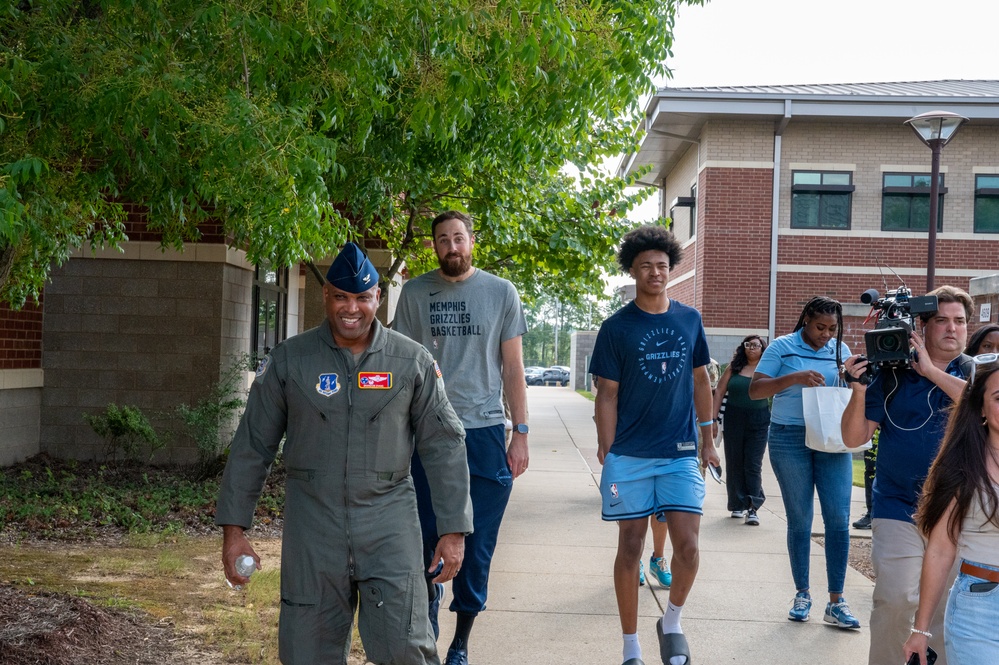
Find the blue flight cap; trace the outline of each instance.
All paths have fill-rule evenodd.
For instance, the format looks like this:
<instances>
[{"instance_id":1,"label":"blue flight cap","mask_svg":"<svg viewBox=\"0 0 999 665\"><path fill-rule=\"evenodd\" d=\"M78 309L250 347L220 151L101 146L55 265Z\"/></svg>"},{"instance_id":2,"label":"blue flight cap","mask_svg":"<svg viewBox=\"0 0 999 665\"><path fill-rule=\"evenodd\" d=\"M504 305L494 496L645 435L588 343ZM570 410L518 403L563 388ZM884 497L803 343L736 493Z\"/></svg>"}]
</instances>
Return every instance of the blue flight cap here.
<instances>
[{"instance_id":1,"label":"blue flight cap","mask_svg":"<svg viewBox=\"0 0 999 665\"><path fill-rule=\"evenodd\" d=\"M346 292L355 294L364 292L378 285L379 276L374 266L361 249L354 242L348 242L332 263L326 275L327 281L333 286Z\"/></svg>"}]
</instances>

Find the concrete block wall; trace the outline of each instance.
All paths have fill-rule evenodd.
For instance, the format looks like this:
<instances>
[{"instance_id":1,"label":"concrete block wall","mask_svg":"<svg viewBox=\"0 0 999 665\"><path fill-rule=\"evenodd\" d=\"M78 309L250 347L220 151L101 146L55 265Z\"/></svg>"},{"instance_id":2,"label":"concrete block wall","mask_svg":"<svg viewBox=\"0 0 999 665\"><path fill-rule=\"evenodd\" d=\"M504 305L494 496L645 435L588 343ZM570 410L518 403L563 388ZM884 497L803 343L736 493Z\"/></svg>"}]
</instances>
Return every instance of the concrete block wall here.
<instances>
[{"instance_id":1,"label":"concrete block wall","mask_svg":"<svg viewBox=\"0 0 999 665\"><path fill-rule=\"evenodd\" d=\"M40 437L42 450L65 458L88 458L102 455L103 443L82 420L83 413L100 413L110 402L138 406L156 425L170 427L172 419L166 415L182 403L192 404L205 395L234 357L249 351L251 270L244 260L230 260L227 250L197 252L160 254L160 260L129 260L140 248L132 242L124 258L74 258L55 271L46 290L43 366L46 370ZM157 460L188 463L196 457L194 443L179 435Z\"/></svg>"},{"instance_id":2,"label":"concrete block wall","mask_svg":"<svg viewBox=\"0 0 999 665\"><path fill-rule=\"evenodd\" d=\"M574 390L587 389L587 372L589 359L592 355L598 331L574 331L570 338L570 362L571 366L570 379L570 387Z\"/></svg>"},{"instance_id":3,"label":"concrete block wall","mask_svg":"<svg viewBox=\"0 0 999 665\"><path fill-rule=\"evenodd\" d=\"M39 437L42 395L43 373L40 369L16 369L0 370L0 467L25 460L39 452Z\"/></svg>"},{"instance_id":4,"label":"concrete block wall","mask_svg":"<svg viewBox=\"0 0 999 665\"><path fill-rule=\"evenodd\" d=\"M0 466L21 461L39 452L38 432L40 426L42 373L42 333L43 311L40 305L28 302L20 311L15 311L5 304L0 304Z\"/></svg>"}]
</instances>

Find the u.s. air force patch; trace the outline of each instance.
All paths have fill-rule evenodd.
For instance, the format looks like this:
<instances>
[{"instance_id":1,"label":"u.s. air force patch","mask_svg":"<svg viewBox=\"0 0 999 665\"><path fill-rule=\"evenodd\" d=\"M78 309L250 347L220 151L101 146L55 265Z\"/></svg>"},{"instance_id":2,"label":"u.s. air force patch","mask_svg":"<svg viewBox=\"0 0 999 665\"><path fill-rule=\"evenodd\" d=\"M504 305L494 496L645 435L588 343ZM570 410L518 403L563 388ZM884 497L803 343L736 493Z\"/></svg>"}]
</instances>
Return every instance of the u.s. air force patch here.
<instances>
[{"instance_id":1,"label":"u.s. air force patch","mask_svg":"<svg viewBox=\"0 0 999 665\"><path fill-rule=\"evenodd\" d=\"M340 389L340 385L338 381L338 375L335 373L324 373L319 375L319 381L316 385L316 389L319 394L328 397L338 393Z\"/></svg>"},{"instance_id":2,"label":"u.s. air force patch","mask_svg":"<svg viewBox=\"0 0 999 665\"><path fill-rule=\"evenodd\" d=\"M262 358L259 362L255 374L255 378L258 379L262 377L266 372L271 362L271 356L267 355Z\"/></svg>"}]
</instances>

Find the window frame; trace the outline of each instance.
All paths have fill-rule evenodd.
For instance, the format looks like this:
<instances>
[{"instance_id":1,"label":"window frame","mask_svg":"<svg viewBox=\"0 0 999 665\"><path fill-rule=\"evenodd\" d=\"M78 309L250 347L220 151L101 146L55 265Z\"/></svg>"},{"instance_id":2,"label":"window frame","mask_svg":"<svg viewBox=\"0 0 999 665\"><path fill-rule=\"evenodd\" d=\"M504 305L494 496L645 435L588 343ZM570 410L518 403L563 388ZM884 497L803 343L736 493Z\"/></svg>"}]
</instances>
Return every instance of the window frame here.
<instances>
[{"instance_id":1,"label":"window frame","mask_svg":"<svg viewBox=\"0 0 999 665\"><path fill-rule=\"evenodd\" d=\"M287 337L288 287L289 271L287 267L273 269L268 261L264 261L255 266L252 293L252 323L250 345L250 352L256 362L268 354L271 349ZM267 301L275 303L273 328L269 327L265 330L261 341L260 316L263 294L271 296ZM273 345L267 346L270 332L273 332ZM267 273L274 273L274 282L267 281Z\"/></svg>"},{"instance_id":2,"label":"window frame","mask_svg":"<svg viewBox=\"0 0 999 665\"><path fill-rule=\"evenodd\" d=\"M856 188L853 182L853 171L810 169L797 169L791 171L791 189L790 228L794 229L817 230L850 230L852 226L852 196ZM818 208L816 225L812 226L796 223L796 194L818 194ZM823 199L828 196L845 196L847 200L845 226L840 224L832 225L823 213L829 209ZM819 178L819 184L802 183L797 185L794 178L800 174L817 174ZM825 177L834 175L839 176L846 174L849 178L849 184L844 185L834 184L823 184Z\"/></svg>"},{"instance_id":3,"label":"window frame","mask_svg":"<svg viewBox=\"0 0 999 665\"><path fill-rule=\"evenodd\" d=\"M881 230L885 232L904 232L923 233L928 232L929 226L925 229L912 227L912 202L918 197L925 197L928 205L931 190L931 186L885 186L886 179L890 177L908 177L911 183L913 178L924 177L928 179L932 177L932 173L894 172L882 172L882 197ZM886 228L885 224L886 206L889 196L898 201L904 196L908 201L909 212L908 217L908 226L904 228ZM944 202L948 189L945 185L945 173L939 173L937 232L943 232Z\"/></svg>"},{"instance_id":4,"label":"window frame","mask_svg":"<svg viewBox=\"0 0 999 665\"><path fill-rule=\"evenodd\" d=\"M999 233L999 223L997 223L995 229L985 229L980 227L980 220L979 201L985 199L999 201L999 187L980 187L980 178L988 178L999 180L999 174L975 174L975 195L973 213L973 233L994 234Z\"/></svg>"}]
</instances>

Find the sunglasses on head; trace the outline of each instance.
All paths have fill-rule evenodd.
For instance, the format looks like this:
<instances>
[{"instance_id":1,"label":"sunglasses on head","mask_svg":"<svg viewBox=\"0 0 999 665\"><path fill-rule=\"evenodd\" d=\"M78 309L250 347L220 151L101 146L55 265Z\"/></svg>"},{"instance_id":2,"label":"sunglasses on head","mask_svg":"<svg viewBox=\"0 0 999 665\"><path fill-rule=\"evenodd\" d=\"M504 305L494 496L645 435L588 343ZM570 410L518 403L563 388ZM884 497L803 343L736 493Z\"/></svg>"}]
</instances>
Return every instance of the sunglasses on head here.
<instances>
[{"instance_id":1,"label":"sunglasses on head","mask_svg":"<svg viewBox=\"0 0 999 665\"><path fill-rule=\"evenodd\" d=\"M981 354L977 355L972 358L972 363L971 375L969 379L969 385L973 383L975 379L977 366L985 365L999 361L999 354L995 353L988 353L986 354Z\"/></svg>"}]
</instances>

